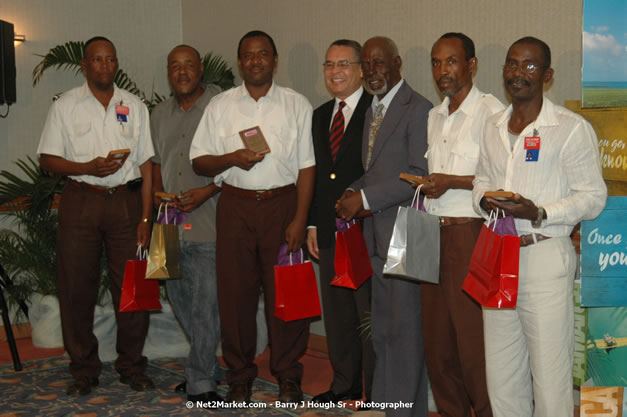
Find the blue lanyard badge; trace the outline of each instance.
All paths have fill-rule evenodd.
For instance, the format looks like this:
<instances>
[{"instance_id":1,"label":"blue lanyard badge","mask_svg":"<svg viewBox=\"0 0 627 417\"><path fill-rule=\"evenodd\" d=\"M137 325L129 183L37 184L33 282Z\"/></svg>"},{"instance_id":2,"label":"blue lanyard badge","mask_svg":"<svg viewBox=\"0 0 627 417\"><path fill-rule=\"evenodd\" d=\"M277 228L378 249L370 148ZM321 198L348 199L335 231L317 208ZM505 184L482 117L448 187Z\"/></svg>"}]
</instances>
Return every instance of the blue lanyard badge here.
<instances>
[{"instance_id":1,"label":"blue lanyard badge","mask_svg":"<svg viewBox=\"0 0 627 417\"><path fill-rule=\"evenodd\" d=\"M120 104L121 105L116 105L115 112L116 110L116 117L117 121L121 123L124 122L124 123L128 122L129 108Z\"/></svg>"},{"instance_id":2,"label":"blue lanyard badge","mask_svg":"<svg viewBox=\"0 0 627 417\"><path fill-rule=\"evenodd\" d=\"M524 137L525 161L528 162L537 162L539 158L539 155L541 139L539 136L535 136L531 137Z\"/></svg>"}]
</instances>

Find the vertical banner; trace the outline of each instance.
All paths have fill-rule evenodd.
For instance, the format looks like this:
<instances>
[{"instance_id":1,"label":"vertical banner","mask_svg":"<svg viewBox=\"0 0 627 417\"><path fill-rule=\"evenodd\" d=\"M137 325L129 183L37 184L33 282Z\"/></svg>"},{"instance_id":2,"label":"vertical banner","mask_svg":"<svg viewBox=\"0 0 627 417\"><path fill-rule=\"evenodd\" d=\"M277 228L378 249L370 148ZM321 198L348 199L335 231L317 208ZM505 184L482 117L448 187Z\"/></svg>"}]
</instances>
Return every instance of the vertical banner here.
<instances>
[{"instance_id":1,"label":"vertical banner","mask_svg":"<svg viewBox=\"0 0 627 417\"><path fill-rule=\"evenodd\" d=\"M627 35L627 0L583 0L583 18L582 49L583 53L582 84L582 107L614 107L627 106Z\"/></svg>"},{"instance_id":2,"label":"vertical banner","mask_svg":"<svg viewBox=\"0 0 627 417\"><path fill-rule=\"evenodd\" d=\"M581 226L581 305L585 307L596 306L627 306L627 197L608 197L605 209L597 218L589 221L582 221Z\"/></svg>"}]
</instances>

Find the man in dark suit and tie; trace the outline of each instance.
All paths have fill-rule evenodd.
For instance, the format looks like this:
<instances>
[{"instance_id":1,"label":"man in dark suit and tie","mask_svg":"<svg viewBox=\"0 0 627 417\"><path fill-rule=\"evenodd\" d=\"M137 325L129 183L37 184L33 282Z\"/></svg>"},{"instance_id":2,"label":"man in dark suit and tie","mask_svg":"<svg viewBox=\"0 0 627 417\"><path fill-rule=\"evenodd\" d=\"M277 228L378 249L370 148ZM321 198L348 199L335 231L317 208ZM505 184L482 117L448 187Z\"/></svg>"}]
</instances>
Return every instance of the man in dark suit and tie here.
<instances>
[{"instance_id":1,"label":"man in dark suit and tie","mask_svg":"<svg viewBox=\"0 0 627 417\"><path fill-rule=\"evenodd\" d=\"M361 45L357 41L341 39L331 43L323 64L326 87L335 98L322 105L314 111L312 126L316 165L316 184L314 197L310 211L307 245L311 255L319 259L321 291L329 355L333 368L333 380L328 391L314 397L313 401L323 403L360 399L364 389L366 399L370 399L374 361L374 353L370 338L359 333L360 322L370 310L370 298L371 286L369 280L356 290L329 285L335 274L334 264L336 220L335 204L346 188L354 181L363 175L362 158L362 137L365 114L371 104L372 96L364 91L361 85L362 73L360 66Z\"/></svg>"},{"instance_id":2,"label":"man in dark suit and tie","mask_svg":"<svg viewBox=\"0 0 627 417\"><path fill-rule=\"evenodd\" d=\"M405 172L417 175L427 174L427 163L424 157L427 147L427 117L432 104L412 89L402 78L400 73L402 61L395 43L389 38L373 37L364 44L361 54L361 65L367 89L375 95L366 116L362 147L362 160L365 172L343 195L339 202L337 212L340 217L349 220L362 210L370 210L373 215L364 220L364 234L374 273L372 280L372 337L376 358L372 394L373 403L379 403L386 416L428 416L427 391L428 382L424 358L421 317L421 289L418 283L383 275L383 269L399 205L409 205L413 194L413 187L399 179L399 174Z\"/></svg>"}]
</instances>

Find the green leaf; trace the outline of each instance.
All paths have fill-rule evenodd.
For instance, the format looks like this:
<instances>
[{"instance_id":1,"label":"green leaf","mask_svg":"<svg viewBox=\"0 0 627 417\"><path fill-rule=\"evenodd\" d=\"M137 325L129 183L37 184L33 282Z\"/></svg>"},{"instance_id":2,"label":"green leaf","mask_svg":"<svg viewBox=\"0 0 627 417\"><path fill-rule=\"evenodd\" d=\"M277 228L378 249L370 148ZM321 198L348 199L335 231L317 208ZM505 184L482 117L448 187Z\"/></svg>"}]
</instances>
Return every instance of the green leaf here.
<instances>
[{"instance_id":1,"label":"green leaf","mask_svg":"<svg viewBox=\"0 0 627 417\"><path fill-rule=\"evenodd\" d=\"M80 41L69 41L64 44L54 47L45 55L34 54L43 58L41 62L33 69L32 78L33 76L33 86L35 86L40 80L46 70L54 67L65 70L70 70L78 74L81 72L81 66L80 62L83 57L83 48L84 42Z\"/></svg>"},{"instance_id":2,"label":"green leaf","mask_svg":"<svg viewBox=\"0 0 627 417\"><path fill-rule=\"evenodd\" d=\"M212 84L216 84L224 90L231 89L234 85L234 76L232 71L221 56L213 55L212 53L208 53L202 57L202 64L204 68L202 82L207 85Z\"/></svg>"}]
</instances>

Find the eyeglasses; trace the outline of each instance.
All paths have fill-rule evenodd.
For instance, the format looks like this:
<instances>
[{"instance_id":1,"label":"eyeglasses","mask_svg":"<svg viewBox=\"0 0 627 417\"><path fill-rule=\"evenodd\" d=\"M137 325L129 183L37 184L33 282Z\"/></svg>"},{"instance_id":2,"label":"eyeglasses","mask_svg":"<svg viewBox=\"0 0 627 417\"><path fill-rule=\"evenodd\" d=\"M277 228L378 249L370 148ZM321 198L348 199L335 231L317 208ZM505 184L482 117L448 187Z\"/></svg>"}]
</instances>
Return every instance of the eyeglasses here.
<instances>
[{"instance_id":1,"label":"eyeglasses","mask_svg":"<svg viewBox=\"0 0 627 417\"><path fill-rule=\"evenodd\" d=\"M360 62L350 62L347 60L342 60L335 62L329 61L325 61L322 65L324 70L331 70L335 68L342 70L346 69L352 65L356 64L360 64Z\"/></svg>"},{"instance_id":2,"label":"eyeglasses","mask_svg":"<svg viewBox=\"0 0 627 417\"><path fill-rule=\"evenodd\" d=\"M513 72L517 69L520 69L521 72L525 74L533 74L538 70L545 67L532 63L527 63L519 64L514 61L507 61L503 67L504 70L508 72Z\"/></svg>"}]
</instances>

